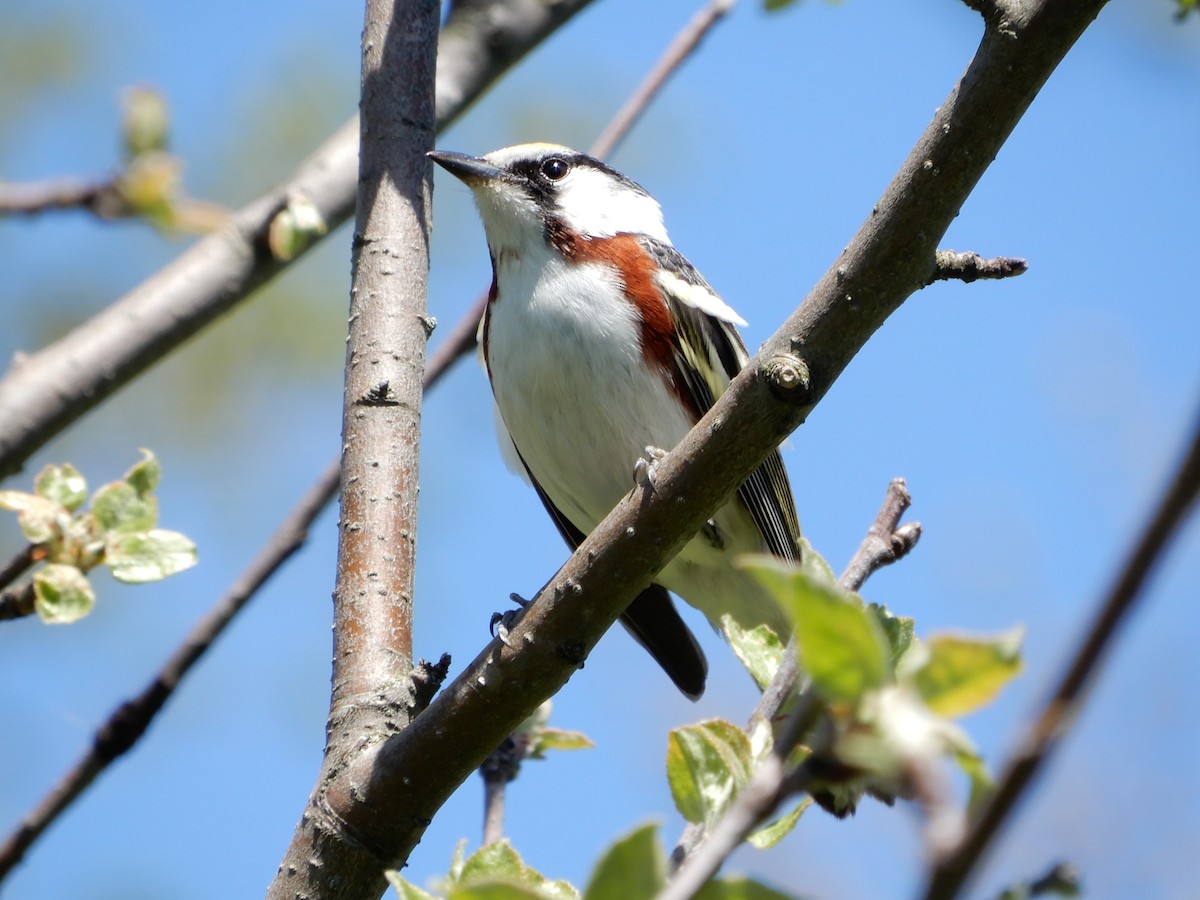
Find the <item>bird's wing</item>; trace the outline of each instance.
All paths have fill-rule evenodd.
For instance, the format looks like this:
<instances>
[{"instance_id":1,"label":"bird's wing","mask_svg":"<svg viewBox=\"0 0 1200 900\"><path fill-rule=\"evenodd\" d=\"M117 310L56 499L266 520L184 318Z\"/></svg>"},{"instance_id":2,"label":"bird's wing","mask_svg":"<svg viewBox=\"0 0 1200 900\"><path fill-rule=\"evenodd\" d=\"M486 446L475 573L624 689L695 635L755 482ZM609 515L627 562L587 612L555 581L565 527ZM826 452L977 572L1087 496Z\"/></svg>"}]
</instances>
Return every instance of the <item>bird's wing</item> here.
<instances>
[{"instance_id":1,"label":"bird's wing","mask_svg":"<svg viewBox=\"0 0 1200 900\"><path fill-rule=\"evenodd\" d=\"M704 691L708 669L705 655L690 629L680 616L667 590L660 585L652 584L632 600L619 620L635 640L647 650L681 692L691 700L698 700ZM583 542L585 535L556 507L525 465L501 420L497 414L498 428L503 432L501 438L512 451L564 540L573 551Z\"/></svg>"},{"instance_id":2,"label":"bird's wing","mask_svg":"<svg viewBox=\"0 0 1200 900\"><path fill-rule=\"evenodd\" d=\"M641 237L640 244L656 264L656 283L671 314L675 331L673 376L699 419L725 391L733 377L749 362L750 356L735 326L746 323L719 296L686 258L670 245L649 237ZM800 558L800 530L791 488L778 451L772 453L741 487L738 492L772 553L782 558L798 562Z\"/></svg>"}]
</instances>

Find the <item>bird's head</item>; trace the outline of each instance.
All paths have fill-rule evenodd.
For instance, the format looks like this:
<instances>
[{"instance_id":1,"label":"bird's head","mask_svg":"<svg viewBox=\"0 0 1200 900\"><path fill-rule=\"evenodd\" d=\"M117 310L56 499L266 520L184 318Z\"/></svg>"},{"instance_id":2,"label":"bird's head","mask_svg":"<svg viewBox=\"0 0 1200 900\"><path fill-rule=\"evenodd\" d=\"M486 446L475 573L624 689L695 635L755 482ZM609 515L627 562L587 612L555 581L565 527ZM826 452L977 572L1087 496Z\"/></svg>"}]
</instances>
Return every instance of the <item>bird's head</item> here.
<instances>
[{"instance_id":1,"label":"bird's head","mask_svg":"<svg viewBox=\"0 0 1200 900\"><path fill-rule=\"evenodd\" d=\"M623 233L644 234L669 244L658 203L643 188L596 159L561 145L534 143L499 149L479 158L447 151L431 151L428 156L471 188L482 218L489 245L494 255L518 254L534 240L548 240L552 234L565 232L584 239L607 237Z\"/></svg>"}]
</instances>

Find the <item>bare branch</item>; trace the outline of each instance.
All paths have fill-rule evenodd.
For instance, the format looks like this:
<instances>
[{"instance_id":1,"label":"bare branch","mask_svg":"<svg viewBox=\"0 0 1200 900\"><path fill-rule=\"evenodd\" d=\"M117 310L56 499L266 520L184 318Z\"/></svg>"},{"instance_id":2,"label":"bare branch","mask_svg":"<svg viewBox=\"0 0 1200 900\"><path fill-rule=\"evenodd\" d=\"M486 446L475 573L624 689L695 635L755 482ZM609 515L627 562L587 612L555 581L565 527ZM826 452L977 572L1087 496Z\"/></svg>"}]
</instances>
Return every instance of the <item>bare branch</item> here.
<instances>
[{"instance_id":1,"label":"bare branch","mask_svg":"<svg viewBox=\"0 0 1200 900\"><path fill-rule=\"evenodd\" d=\"M6 588L31 567L41 556L41 548L35 544L28 544L0 567L0 588Z\"/></svg>"},{"instance_id":2,"label":"bare branch","mask_svg":"<svg viewBox=\"0 0 1200 900\"><path fill-rule=\"evenodd\" d=\"M1018 276L1027 271L1028 263L1025 259L1008 257L985 258L974 252L959 252L951 250L938 250L935 255L935 266L926 283L931 284L940 280L959 280L969 283L982 279L999 279Z\"/></svg>"},{"instance_id":3,"label":"bare branch","mask_svg":"<svg viewBox=\"0 0 1200 900\"><path fill-rule=\"evenodd\" d=\"M529 746L528 740L520 740L521 732L517 731L505 738L480 766L479 771L485 785L484 810L483 845L494 843L502 838L505 809L505 789L507 784L516 779Z\"/></svg>"},{"instance_id":4,"label":"bare branch","mask_svg":"<svg viewBox=\"0 0 1200 900\"><path fill-rule=\"evenodd\" d=\"M188 672L259 588L307 539L308 528L321 510L336 493L340 469L335 465L330 467L287 517L219 602L193 629L160 671L139 695L121 704L97 731L89 748L74 766L59 782L21 821L0 847L0 882L17 865L29 848L45 830L95 779L107 766L133 746Z\"/></svg>"},{"instance_id":5,"label":"bare branch","mask_svg":"<svg viewBox=\"0 0 1200 900\"><path fill-rule=\"evenodd\" d=\"M0 215L15 214L31 215L53 209L79 208L93 213L100 218L114 218L128 214L128 204L124 202L117 187L115 178L91 181L71 178L56 178L22 183L0 181Z\"/></svg>"},{"instance_id":6,"label":"bare branch","mask_svg":"<svg viewBox=\"0 0 1200 900\"><path fill-rule=\"evenodd\" d=\"M902 558L915 546L921 535L921 526L917 523L910 523L900 527L899 521L911 503L904 479L896 478L890 482L883 505L855 554L839 579L839 584L845 591L857 592L873 572Z\"/></svg>"},{"instance_id":7,"label":"bare branch","mask_svg":"<svg viewBox=\"0 0 1200 900\"><path fill-rule=\"evenodd\" d=\"M32 453L78 418L240 302L318 243L314 241L286 263L271 254L267 238L272 220L295 194L309 198L331 231L354 212L359 127L355 118L338 130L299 167L289 180L231 215L224 229L195 243L161 271L60 340L14 363L0 382L0 479L19 471ZM439 41L437 122L440 130L455 120L478 96L529 50L591 1L579 0L497 0L480 9L474 4L452 12Z\"/></svg>"},{"instance_id":8,"label":"bare branch","mask_svg":"<svg viewBox=\"0 0 1200 900\"><path fill-rule=\"evenodd\" d=\"M36 596L32 582L7 588L0 592L0 621L22 618L32 615L35 611Z\"/></svg>"},{"instance_id":9,"label":"bare branch","mask_svg":"<svg viewBox=\"0 0 1200 900\"><path fill-rule=\"evenodd\" d=\"M1101 605L1056 689L1007 762L993 794L958 848L935 862L925 896L929 900L940 900L957 896L1032 780L1069 732L1114 637L1142 595L1147 581L1200 495L1200 421L1198 417L1190 444L1151 520L1147 524Z\"/></svg>"}]
</instances>

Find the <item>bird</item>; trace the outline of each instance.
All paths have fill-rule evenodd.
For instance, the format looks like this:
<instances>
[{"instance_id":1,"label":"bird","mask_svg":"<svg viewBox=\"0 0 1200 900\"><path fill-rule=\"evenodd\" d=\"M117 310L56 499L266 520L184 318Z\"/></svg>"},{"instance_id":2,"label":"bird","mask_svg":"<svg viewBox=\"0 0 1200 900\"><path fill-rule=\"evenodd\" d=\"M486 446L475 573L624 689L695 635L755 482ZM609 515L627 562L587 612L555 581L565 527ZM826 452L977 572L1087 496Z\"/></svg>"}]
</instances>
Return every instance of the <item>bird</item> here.
<instances>
[{"instance_id":1,"label":"bird","mask_svg":"<svg viewBox=\"0 0 1200 900\"><path fill-rule=\"evenodd\" d=\"M436 149L427 156L470 188L481 218L494 274L478 333L482 360L492 387L502 454L510 466L529 480L566 543L573 549L652 468L659 454L675 446L722 394L751 357L736 327L747 324L670 242L659 203L644 188L599 160L559 144L529 143L500 149L479 157ZM732 563L738 554L757 551L799 563L802 545L795 502L782 460L776 450L627 608L620 620L686 697L695 701L704 693L708 664L702 648L672 602L669 590L699 610L719 632L726 613L745 629L766 623L782 637L791 632L786 618L766 590Z\"/></svg>"}]
</instances>

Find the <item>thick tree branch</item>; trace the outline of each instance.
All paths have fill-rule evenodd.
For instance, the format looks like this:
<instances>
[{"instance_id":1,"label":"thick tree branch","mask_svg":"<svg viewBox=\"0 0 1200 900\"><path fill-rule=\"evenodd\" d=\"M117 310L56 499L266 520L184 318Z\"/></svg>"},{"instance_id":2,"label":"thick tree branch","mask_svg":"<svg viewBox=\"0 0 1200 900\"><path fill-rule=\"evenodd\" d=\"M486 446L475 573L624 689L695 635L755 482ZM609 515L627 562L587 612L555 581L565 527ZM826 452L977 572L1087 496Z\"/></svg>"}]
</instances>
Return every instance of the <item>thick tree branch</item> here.
<instances>
[{"instance_id":1,"label":"thick tree branch","mask_svg":"<svg viewBox=\"0 0 1200 900\"><path fill-rule=\"evenodd\" d=\"M564 684L629 601L790 431L797 427L883 320L924 283L939 241L969 193L1053 69L1104 4L1102 0L1045 0L1024 5L1022 17L1003 30L988 28L977 55L858 234L802 304L691 433L658 466L654 492L639 492L624 499L546 586L508 636L508 644L495 640L404 730L354 761L349 772L361 802L375 809L403 812L376 821L372 844L390 865L402 864L445 799L522 720Z\"/></svg>"},{"instance_id":2,"label":"thick tree branch","mask_svg":"<svg viewBox=\"0 0 1200 900\"><path fill-rule=\"evenodd\" d=\"M268 247L268 231L275 216L297 193L310 199L331 230L346 220L354 210L359 128L355 118L336 132L283 184L232 214L224 229L195 243L170 264L102 312L47 348L16 360L0 382L0 479L17 472L35 451L78 418L248 296L291 263L274 258ZM485 4L462 5L453 11L439 39L437 122L440 130L457 118L478 96L524 54L590 2L586 0L495 0Z\"/></svg>"},{"instance_id":3,"label":"thick tree branch","mask_svg":"<svg viewBox=\"0 0 1200 900\"><path fill-rule=\"evenodd\" d=\"M955 851L936 861L925 895L928 900L943 900L957 896L1027 788L1072 727L1111 642L1134 607L1154 569L1200 496L1200 417L1187 450L1153 516L1138 539L1080 643L1063 678L1007 762L995 790Z\"/></svg>"},{"instance_id":4,"label":"thick tree branch","mask_svg":"<svg viewBox=\"0 0 1200 900\"><path fill-rule=\"evenodd\" d=\"M431 190L430 151L436 134L435 75L440 0L367 0L362 45L360 159L344 398L341 509L334 607L333 679L324 763L268 897L354 897L381 893L387 883L372 840L373 818L382 812L357 802L358 787L347 771L353 760L407 725L425 707L407 679L412 669L412 614L416 551L422 382L426 345L431 330L427 313Z\"/></svg>"}]
</instances>

